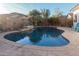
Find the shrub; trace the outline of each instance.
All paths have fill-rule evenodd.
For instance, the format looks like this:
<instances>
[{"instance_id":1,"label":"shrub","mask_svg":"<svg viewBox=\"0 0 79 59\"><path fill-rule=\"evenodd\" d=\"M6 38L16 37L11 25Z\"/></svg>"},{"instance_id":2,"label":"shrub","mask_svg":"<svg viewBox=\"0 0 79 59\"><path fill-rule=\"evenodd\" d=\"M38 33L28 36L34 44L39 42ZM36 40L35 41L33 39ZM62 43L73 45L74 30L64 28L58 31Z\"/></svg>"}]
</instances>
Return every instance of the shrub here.
<instances>
[{"instance_id":1,"label":"shrub","mask_svg":"<svg viewBox=\"0 0 79 59\"><path fill-rule=\"evenodd\" d=\"M24 24L22 20L18 20L10 19L0 19L0 31L5 31L16 30L22 28Z\"/></svg>"},{"instance_id":2,"label":"shrub","mask_svg":"<svg viewBox=\"0 0 79 59\"><path fill-rule=\"evenodd\" d=\"M68 27L72 27L73 23L73 20L69 19L67 20L66 21L66 26Z\"/></svg>"},{"instance_id":3,"label":"shrub","mask_svg":"<svg viewBox=\"0 0 79 59\"><path fill-rule=\"evenodd\" d=\"M57 17L50 17L48 21L50 24L56 26L54 25L59 25L59 18Z\"/></svg>"},{"instance_id":4,"label":"shrub","mask_svg":"<svg viewBox=\"0 0 79 59\"><path fill-rule=\"evenodd\" d=\"M72 27L73 23L73 20L71 19L66 19L66 16L65 18L63 17L64 18L59 17L61 18L57 17L50 17L48 21L50 24L50 25L55 26L61 26L68 27Z\"/></svg>"}]
</instances>

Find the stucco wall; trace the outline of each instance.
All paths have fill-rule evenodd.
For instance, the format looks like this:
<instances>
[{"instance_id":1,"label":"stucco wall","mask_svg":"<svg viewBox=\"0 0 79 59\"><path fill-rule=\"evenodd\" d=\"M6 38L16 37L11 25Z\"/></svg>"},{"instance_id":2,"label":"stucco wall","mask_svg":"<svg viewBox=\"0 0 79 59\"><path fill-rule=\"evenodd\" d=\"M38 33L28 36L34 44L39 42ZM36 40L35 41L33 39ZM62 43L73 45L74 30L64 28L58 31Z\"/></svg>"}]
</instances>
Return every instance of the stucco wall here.
<instances>
[{"instance_id":1,"label":"stucco wall","mask_svg":"<svg viewBox=\"0 0 79 59\"><path fill-rule=\"evenodd\" d=\"M74 11L73 12L73 20L77 20L77 23L79 23L79 9Z\"/></svg>"}]
</instances>

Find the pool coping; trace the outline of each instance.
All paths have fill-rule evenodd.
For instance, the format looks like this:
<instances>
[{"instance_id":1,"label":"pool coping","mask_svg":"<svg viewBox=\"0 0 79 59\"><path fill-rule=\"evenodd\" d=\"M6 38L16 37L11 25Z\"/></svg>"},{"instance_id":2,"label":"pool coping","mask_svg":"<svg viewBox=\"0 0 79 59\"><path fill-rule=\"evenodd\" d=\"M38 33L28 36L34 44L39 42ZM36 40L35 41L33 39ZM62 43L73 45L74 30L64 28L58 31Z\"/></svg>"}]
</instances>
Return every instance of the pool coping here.
<instances>
[{"instance_id":1,"label":"pool coping","mask_svg":"<svg viewBox=\"0 0 79 59\"><path fill-rule=\"evenodd\" d=\"M79 33L74 31L70 28L64 27L57 27L57 28L65 31L62 35L71 42L67 45L59 47L46 47L36 46L32 45L34 46L26 45L22 45L15 42L10 41L5 39L4 36L9 33L17 32L18 31L13 31L1 33L0 36L0 41L1 41L0 45L3 47L5 48L0 48L0 52L3 52L1 53L0 54L1 55L6 55L19 56L17 55L25 56L29 55L30 56L55 56L53 55L58 56L67 56L71 55L69 56L75 55L79 55L78 48L79 50L78 44L79 46L79 36L78 38Z\"/></svg>"}]
</instances>

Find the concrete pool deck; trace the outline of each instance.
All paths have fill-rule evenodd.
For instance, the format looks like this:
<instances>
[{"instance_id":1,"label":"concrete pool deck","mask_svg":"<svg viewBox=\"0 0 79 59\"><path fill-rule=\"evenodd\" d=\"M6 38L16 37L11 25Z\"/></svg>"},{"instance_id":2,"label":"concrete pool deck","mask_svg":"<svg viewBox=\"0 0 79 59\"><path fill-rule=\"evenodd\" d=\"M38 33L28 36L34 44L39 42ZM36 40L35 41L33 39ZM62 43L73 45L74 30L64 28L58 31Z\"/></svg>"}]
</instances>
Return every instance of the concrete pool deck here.
<instances>
[{"instance_id":1,"label":"concrete pool deck","mask_svg":"<svg viewBox=\"0 0 79 59\"><path fill-rule=\"evenodd\" d=\"M38 46L24 45L19 44L15 42L10 41L4 38L4 35L9 34L7 33L16 32L14 31L8 32L0 33L0 56L79 56L79 32L76 32L74 31L70 28L62 27L58 27L56 28L61 29L65 31L62 35L71 42L68 44L68 45L56 47L44 47Z\"/></svg>"}]
</instances>

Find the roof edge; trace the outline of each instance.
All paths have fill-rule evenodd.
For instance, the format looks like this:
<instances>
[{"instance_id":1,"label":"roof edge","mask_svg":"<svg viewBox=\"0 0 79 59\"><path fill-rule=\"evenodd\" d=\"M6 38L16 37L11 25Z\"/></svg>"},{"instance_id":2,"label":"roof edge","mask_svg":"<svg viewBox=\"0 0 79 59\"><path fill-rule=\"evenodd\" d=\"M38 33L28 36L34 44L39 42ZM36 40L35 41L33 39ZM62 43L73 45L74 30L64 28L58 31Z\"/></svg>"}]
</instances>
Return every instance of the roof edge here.
<instances>
[{"instance_id":1,"label":"roof edge","mask_svg":"<svg viewBox=\"0 0 79 59\"><path fill-rule=\"evenodd\" d=\"M70 11L73 11L74 8L78 6L79 6L79 4L75 5L73 8L72 7Z\"/></svg>"}]
</instances>

